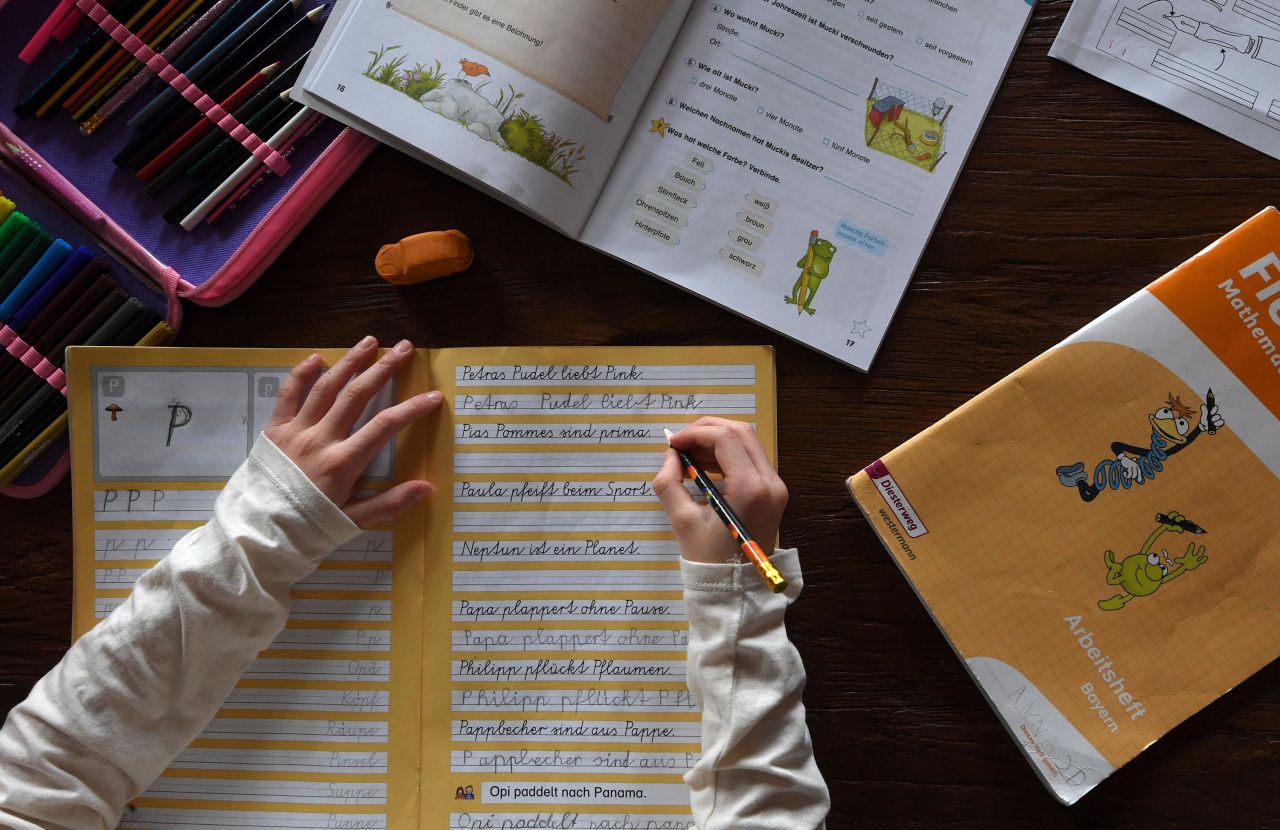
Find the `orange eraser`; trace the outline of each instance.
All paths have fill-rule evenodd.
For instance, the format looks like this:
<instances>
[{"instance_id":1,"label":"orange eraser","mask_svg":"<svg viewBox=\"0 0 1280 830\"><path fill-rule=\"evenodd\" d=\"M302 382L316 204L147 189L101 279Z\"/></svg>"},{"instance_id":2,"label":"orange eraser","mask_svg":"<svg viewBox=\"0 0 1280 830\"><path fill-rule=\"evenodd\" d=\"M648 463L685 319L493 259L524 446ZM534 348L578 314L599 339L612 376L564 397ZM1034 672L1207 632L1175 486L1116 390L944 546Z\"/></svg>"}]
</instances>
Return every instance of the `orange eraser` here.
<instances>
[{"instance_id":1,"label":"orange eraser","mask_svg":"<svg viewBox=\"0 0 1280 830\"><path fill-rule=\"evenodd\" d=\"M383 246L376 255L375 267L379 275L390 282L398 284L411 284L450 275L466 269L472 263L473 254L469 240L464 234L456 230L427 232L404 238L400 242Z\"/></svg>"}]
</instances>

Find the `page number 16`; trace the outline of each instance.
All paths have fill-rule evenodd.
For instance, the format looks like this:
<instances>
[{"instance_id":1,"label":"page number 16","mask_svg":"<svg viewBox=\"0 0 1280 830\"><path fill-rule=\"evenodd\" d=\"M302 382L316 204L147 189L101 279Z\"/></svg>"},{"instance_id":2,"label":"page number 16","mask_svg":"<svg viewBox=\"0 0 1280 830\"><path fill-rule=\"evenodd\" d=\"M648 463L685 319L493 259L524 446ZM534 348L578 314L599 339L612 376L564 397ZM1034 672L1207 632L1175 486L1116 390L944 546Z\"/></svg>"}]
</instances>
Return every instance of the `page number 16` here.
<instances>
[{"instance_id":1,"label":"page number 16","mask_svg":"<svg viewBox=\"0 0 1280 830\"><path fill-rule=\"evenodd\" d=\"M346 86L345 88L345 84L337 84L337 91L341 92L345 92Z\"/></svg>"}]
</instances>

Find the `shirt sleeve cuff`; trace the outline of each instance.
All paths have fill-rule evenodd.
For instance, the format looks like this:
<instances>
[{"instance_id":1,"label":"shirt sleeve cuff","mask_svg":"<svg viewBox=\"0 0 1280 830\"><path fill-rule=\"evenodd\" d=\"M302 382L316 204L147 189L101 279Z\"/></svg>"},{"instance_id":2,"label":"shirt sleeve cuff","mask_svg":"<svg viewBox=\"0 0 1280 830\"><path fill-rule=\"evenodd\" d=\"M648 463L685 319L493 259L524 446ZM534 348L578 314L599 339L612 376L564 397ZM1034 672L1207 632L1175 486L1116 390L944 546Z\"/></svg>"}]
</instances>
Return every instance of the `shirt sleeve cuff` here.
<instances>
[{"instance_id":1,"label":"shirt sleeve cuff","mask_svg":"<svg viewBox=\"0 0 1280 830\"><path fill-rule=\"evenodd\" d=\"M281 492L326 538L334 547L351 540L363 532L344 512L316 487L301 469L262 432L258 437L250 453L249 460L257 469L277 486Z\"/></svg>"},{"instance_id":2,"label":"shirt sleeve cuff","mask_svg":"<svg viewBox=\"0 0 1280 830\"><path fill-rule=\"evenodd\" d=\"M754 565L749 562L741 563L720 563L714 564L688 561L682 557L680 563L684 586L687 591L731 592L735 593L758 592L771 593L770 589L765 585ZM786 594L793 598L803 588L803 580L797 548L775 550L770 560L788 583Z\"/></svg>"}]
</instances>

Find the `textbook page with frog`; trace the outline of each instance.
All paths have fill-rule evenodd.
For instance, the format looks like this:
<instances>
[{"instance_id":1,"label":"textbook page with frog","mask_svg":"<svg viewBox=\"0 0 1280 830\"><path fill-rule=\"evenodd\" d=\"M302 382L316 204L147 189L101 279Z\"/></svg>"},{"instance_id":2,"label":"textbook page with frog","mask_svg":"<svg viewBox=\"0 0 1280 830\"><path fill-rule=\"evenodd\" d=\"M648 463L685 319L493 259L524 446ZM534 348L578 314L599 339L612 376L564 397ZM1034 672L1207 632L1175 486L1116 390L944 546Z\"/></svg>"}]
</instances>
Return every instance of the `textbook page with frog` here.
<instances>
[{"instance_id":1,"label":"textbook page with frog","mask_svg":"<svg viewBox=\"0 0 1280 830\"><path fill-rule=\"evenodd\" d=\"M892 4L825 0L622 0L340 0L301 81L309 104L474 184L592 246L857 368L868 369L951 192L1032 11L1029 0L898 0Z\"/></svg>"},{"instance_id":2,"label":"textbook page with frog","mask_svg":"<svg viewBox=\"0 0 1280 830\"><path fill-rule=\"evenodd\" d=\"M700 713L685 683L687 632L676 542L650 484L667 445L663 434L711 413L752 423L772 458L775 451L775 393L772 352L764 347L510 348L422 350L364 415L434 387L446 395L442 412L402 433L367 469L357 491L372 492L409 477L432 480L437 494L412 511L343 545L294 588L288 625L250 667L210 725L124 815L122 828L230 827L399 830L514 826L545 829L575 826L681 828L689 824L688 790L681 777L700 757ZM301 350L80 348L69 351L74 530L74 631L79 636L125 601L136 579L191 530L208 520L217 495L267 422L283 377L309 352Z\"/></svg>"},{"instance_id":3,"label":"textbook page with frog","mask_svg":"<svg viewBox=\"0 0 1280 830\"><path fill-rule=\"evenodd\" d=\"M1275 598L1280 588L1280 538L1275 530L1280 483L1280 212L1270 208L849 480L855 500L1037 773L1058 799L1071 804L1163 735L1280 655L1280 631L1274 623Z\"/></svg>"}]
</instances>

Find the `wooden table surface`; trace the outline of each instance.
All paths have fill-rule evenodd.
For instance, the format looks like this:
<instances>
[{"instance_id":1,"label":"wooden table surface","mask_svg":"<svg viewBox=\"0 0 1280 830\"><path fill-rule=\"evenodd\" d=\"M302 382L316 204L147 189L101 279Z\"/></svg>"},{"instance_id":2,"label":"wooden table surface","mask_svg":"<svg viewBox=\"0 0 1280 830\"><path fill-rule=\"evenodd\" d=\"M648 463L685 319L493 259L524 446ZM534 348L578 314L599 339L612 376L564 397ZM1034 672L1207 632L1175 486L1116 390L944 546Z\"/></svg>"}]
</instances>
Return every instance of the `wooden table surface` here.
<instances>
[{"instance_id":1,"label":"wooden table surface","mask_svg":"<svg viewBox=\"0 0 1280 830\"><path fill-rule=\"evenodd\" d=\"M1280 163L1046 56L1070 3L1041 2L872 371L864 375L569 240L479 193L388 149L380 148L245 296L223 309L188 308L180 346L346 346L368 332L388 343L405 336L423 346L713 344L770 344L776 348L781 472L792 492L782 540L802 550L807 588L787 623L810 673L806 701L818 761L832 789L831 827L1280 827L1280 665L1269 666L1164 738L1071 809L1059 805L1040 784L842 487L845 477L907 439L1273 201L1280 178ZM71 600L69 487L29 503L0 498L0 713L7 712L57 660L68 643ZM465 276L399 289L377 279L370 264L379 245L422 230L452 227L468 233L479 255Z\"/></svg>"}]
</instances>

